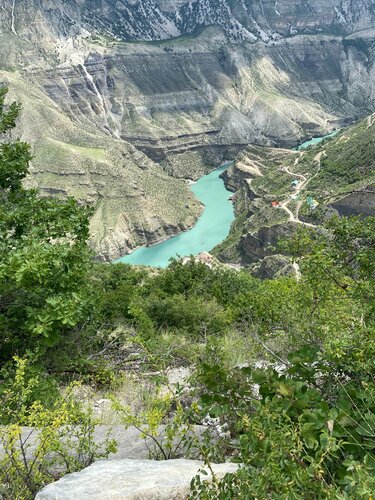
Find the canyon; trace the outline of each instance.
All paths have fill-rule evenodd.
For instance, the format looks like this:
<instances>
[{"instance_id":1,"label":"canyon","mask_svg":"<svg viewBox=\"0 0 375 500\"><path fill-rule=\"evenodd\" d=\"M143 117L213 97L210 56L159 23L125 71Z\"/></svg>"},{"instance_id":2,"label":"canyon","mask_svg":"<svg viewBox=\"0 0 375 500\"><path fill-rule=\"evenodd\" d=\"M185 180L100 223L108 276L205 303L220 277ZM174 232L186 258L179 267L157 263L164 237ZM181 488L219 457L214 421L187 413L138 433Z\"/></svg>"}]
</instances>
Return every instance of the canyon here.
<instances>
[{"instance_id":1,"label":"canyon","mask_svg":"<svg viewBox=\"0 0 375 500\"><path fill-rule=\"evenodd\" d=\"M154 243L193 226L203 208L190 192L186 179L196 179L227 160L231 160L250 144L266 147L291 147L311 137L328 133L372 112L375 108L374 61L375 12L373 0L334 0L328 5L320 0L300 1L242 1L210 0L191 2L166 0L156 1L14 1L6 1L0 11L0 82L10 87L10 98L19 100L24 108L16 134L32 144L34 156L28 185L38 187L44 195L73 196L83 203L92 204L95 210L91 224L91 245L100 260L113 260L141 245Z\"/></svg>"}]
</instances>

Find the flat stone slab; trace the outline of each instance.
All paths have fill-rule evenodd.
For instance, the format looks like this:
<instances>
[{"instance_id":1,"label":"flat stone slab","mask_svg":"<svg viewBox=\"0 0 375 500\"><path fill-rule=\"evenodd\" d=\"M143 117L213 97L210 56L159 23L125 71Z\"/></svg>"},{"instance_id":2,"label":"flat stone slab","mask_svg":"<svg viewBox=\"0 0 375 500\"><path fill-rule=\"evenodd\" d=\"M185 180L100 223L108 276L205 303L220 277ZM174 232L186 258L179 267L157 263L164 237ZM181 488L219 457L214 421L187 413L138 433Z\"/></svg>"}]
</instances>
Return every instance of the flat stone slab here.
<instances>
[{"instance_id":1,"label":"flat stone slab","mask_svg":"<svg viewBox=\"0 0 375 500\"><path fill-rule=\"evenodd\" d=\"M58 481L47 486L36 495L35 500L167 500L185 500L190 491L190 481L203 468L203 463L199 461L181 459L162 461L123 459L125 460L105 460L96 462L87 468L79 472L66 475ZM222 478L226 473L236 472L238 465L229 463L211 465L216 476ZM208 475L201 475L202 479L209 480L211 476L210 472L206 469Z\"/></svg>"}]
</instances>

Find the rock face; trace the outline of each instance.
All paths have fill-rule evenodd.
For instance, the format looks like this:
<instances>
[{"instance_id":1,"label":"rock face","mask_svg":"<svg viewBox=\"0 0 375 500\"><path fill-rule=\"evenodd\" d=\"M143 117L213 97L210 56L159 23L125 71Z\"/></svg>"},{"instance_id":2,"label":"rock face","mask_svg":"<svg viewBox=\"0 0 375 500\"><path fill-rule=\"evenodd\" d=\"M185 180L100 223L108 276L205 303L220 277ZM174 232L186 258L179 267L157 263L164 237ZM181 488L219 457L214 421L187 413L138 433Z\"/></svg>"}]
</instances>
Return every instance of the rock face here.
<instances>
[{"instance_id":1,"label":"rock face","mask_svg":"<svg viewBox=\"0 0 375 500\"><path fill-rule=\"evenodd\" d=\"M36 495L36 500L71 500L75 499L84 500L182 500L188 498L190 481L204 465L200 461L180 460L159 461L141 460L123 460L101 461L97 462L80 472L67 475L55 483L49 485ZM239 466L227 463L213 466L213 470L218 477L222 477L226 474L235 472ZM209 473L201 478L210 480Z\"/></svg>"},{"instance_id":2,"label":"rock face","mask_svg":"<svg viewBox=\"0 0 375 500\"><path fill-rule=\"evenodd\" d=\"M255 233L246 233L241 239L239 245L239 249L242 256L242 263L246 265L257 261L267 256L274 254L278 244L281 239L288 239L294 234L298 226L291 222L283 224L276 224L269 227L263 227Z\"/></svg>"},{"instance_id":3,"label":"rock face","mask_svg":"<svg viewBox=\"0 0 375 500\"><path fill-rule=\"evenodd\" d=\"M200 0L192 3L182 0L93 0L25 0L21 2L6 1L0 12L0 81L9 85L24 107L18 134L33 145L34 157L30 182L47 194L74 196L82 202L94 204L96 210L92 222L92 245L101 260L113 259L142 244L154 243L189 227L196 221L201 209L190 193L186 183L175 178L196 178L237 153L249 143L272 146L293 146L308 136L319 135L375 109L375 56L373 50L374 0L304 0L241 0Z\"/></svg>"},{"instance_id":4,"label":"rock face","mask_svg":"<svg viewBox=\"0 0 375 500\"><path fill-rule=\"evenodd\" d=\"M251 268L251 273L255 276L261 279L271 279L278 278L282 276L295 276L296 272L295 268L289 258L283 255L273 255L271 256L267 256L265 257Z\"/></svg>"},{"instance_id":5,"label":"rock face","mask_svg":"<svg viewBox=\"0 0 375 500\"><path fill-rule=\"evenodd\" d=\"M353 193L337 201L331 205L339 214L339 215L348 217L351 216L365 215L366 216L375 216L375 186L370 186L364 191L358 191L357 193Z\"/></svg>"},{"instance_id":6,"label":"rock face","mask_svg":"<svg viewBox=\"0 0 375 500\"><path fill-rule=\"evenodd\" d=\"M89 31L94 30L107 36L110 35L122 40L159 40L193 33L202 27L216 25L221 26L232 41L253 41L259 39L266 41L300 33L330 33L349 34L356 30L372 27L374 18L373 0L332 0L328 3L324 0L241 0L131 0L67 0L61 1L27 0L22 2L5 2L4 11L8 14L10 26L16 34L20 28L20 17L30 11L32 24L44 18L51 24L58 24L59 30L65 33L78 33L83 27Z\"/></svg>"},{"instance_id":7,"label":"rock face","mask_svg":"<svg viewBox=\"0 0 375 500\"><path fill-rule=\"evenodd\" d=\"M108 438L117 442L117 448L116 452L110 454L109 460L142 459L146 460L157 455L158 450L154 442L151 438L145 438L139 430L134 427L125 428L123 425L96 425L93 435L93 441L99 446ZM29 459L33 458L38 442L39 430L31 427L22 427L22 440L26 445L24 451ZM203 432L207 431L207 427L196 425L193 430L194 437L200 436ZM163 443L165 438L165 426L160 426L157 431L160 442ZM180 446L176 452L179 457L183 457L186 450L185 446ZM1 459L5 451L0 443L0 457ZM93 408L96 413L98 408ZM177 377L175 372L174 377Z\"/></svg>"}]
</instances>

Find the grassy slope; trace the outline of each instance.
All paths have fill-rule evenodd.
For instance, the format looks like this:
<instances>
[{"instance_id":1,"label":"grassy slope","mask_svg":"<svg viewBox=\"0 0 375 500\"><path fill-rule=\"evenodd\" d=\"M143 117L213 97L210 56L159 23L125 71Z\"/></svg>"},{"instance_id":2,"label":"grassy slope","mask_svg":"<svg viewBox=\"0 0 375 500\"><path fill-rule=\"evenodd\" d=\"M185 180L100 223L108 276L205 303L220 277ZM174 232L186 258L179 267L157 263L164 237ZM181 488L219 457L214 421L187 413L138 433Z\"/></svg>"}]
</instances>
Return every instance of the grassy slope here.
<instances>
[{"instance_id":1,"label":"grassy slope","mask_svg":"<svg viewBox=\"0 0 375 500\"><path fill-rule=\"evenodd\" d=\"M112 230L118 226L118 239L136 246L147 241L133 232L133 226L152 232L163 226L185 227L194 224L201 210L200 203L194 198L185 182L170 177L157 165L124 141L119 141L92 127L87 122L75 123L58 108L37 85L33 86L17 71L4 71L0 69L0 80L10 87L9 99L17 100L22 103L22 114L15 135L32 144L33 158L28 186L38 186L44 193L65 196L73 196L81 202L92 204L97 210L92 222L93 244L96 251L106 249L106 237L111 239Z\"/></svg>"}]
</instances>

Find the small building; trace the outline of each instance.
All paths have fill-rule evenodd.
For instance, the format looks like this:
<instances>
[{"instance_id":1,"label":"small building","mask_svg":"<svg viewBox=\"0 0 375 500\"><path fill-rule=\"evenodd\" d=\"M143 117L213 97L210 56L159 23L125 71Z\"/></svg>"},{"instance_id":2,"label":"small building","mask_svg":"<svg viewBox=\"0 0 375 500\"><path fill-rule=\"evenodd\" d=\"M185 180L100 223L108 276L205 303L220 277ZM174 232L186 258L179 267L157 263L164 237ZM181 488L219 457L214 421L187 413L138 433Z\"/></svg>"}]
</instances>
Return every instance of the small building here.
<instances>
[{"instance_id":1,"label":"small building","mask_svg":"<svg viewBox=\"0 0 375 500\"><path fill-rule=\"evenodd\" d=\"M202 252L195 258L199 261L203 263L212 263L213 257L207 252Z\"/></svg>"},{"instance_id":2,"label":"small building","mask_svg":"<svg viewBox=\"0 0 375 500\"><path fill-rule=\"evenodd\" d=\"M311 197L313 196L308 196L306 201L308 206L311 210L315 210L319 205L319 204L316 200Z\"/></svg>"},{"instance_id":3,"label":"small building","mask_svg":"<svg viewBox=\"0 0 375 500\"><path fill-rule=\"evenodd\" d=\"M272 201L271 205L273 206L271 207L277 207L281 204L280 203L279 201Z\"/></svg>"},{"instance_id":4,"label":"small building","mask_svg":"<svg viewBox=\"0 0 375 500\"><path fill-rule=\"evenodd\" d=\"M300 182L298 179L294 179L291 183L292 187L297 188L299 186Z\"/></svg>"}]
</instances>

